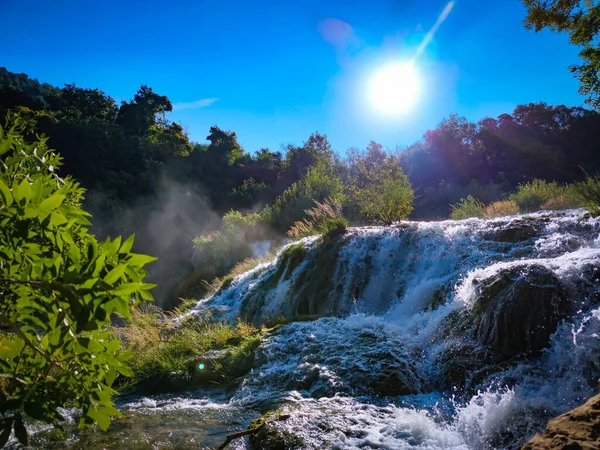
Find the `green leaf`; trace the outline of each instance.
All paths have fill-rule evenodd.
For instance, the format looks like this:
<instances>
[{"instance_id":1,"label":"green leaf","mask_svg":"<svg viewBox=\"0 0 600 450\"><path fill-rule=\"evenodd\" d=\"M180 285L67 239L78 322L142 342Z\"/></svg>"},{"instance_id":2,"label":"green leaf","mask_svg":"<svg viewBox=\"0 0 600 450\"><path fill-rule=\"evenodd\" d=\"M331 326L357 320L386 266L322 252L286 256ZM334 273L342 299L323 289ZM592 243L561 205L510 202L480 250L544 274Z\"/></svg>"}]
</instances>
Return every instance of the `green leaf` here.
<instances>
[{"instance_id":1,"label":"green leaf","mask_svg":"<svg viewBox=\"0 0 600 450\"><path fill-rule=\"evenodd\" d=\"M147 255L141 254L132 254L132 255L128 261L129 264L134 266L141 267L149 263L157 260L158 258Z\"/></svg>"},{"instance_id":2,"label":"green leaf","mask_svg":"<svg viewBox=\"0 0 600 450\"><path fill-rule=\"evenodd\" d=\"M6 206L10 206L13 202L13 196L10 190L5 183L1 180L0 181L0 197L2 201Z\"/></svg>"},{"instance_id":3,"label":"green leaf","mask_svg":"<svg viewBox=\"0 0 600 450\"><path fill-rule=\"evenodd\" d=\"M114 268L104 277L104 281L107 283L111 285L115 283L116 281L122 277L125 271L126 267L126 266L122 264Z\"/></svg>"},{"instance_id":4,"label":"green leaf","mask_svg":"<svg viewBox=\"0 0 600 450\"><path fill-rule=\"evenodd\" d=\"M0 141L0 155L2 155L9 151L12 140L10 139L2 139L4 140Z\"/></svg>"},{"instance_id":5,"label":"green leaf","mask_svg":"<svg viewBox=\"0 0 600 450\"><path fill-rule=\"evenodd\" d=\"M55 194L50 197L45 199L40 203L39 208L42 210L46 211L50 211L55 209L59 206L61 205L64 200L65 196L60 194Z\"/></svg>"},{"instance_id":6,"label":"green leaf","mask_svg":"<svg viewBox=\"0 0 600 450\"><path fill-rule=\"evenodd\" d=\"M120 285L113 290L113 294L120 296L123 296L130 295L142 289L142 283L136 282L132 283L128 283Z\"/></svg>"},{"instance_id":7,"label":"green leaf","mask_svg":"<svg viewBox=\"0 0 600 450\"><path fill-rule=\"evenodd\" d=\"M66 218L60 213L55 211L51 213L50 218L50 225L53 227L57 227L64 224L68 222Z\"/></svg>"},{"instance_id":8,"label":"green leaf","mask_svg":"<svg viewBox=\"0 0 600 450\"><path fill-rule=\"evenodd\" d=\"M20 414L15 414L14 428L15 436L22 445L27 446L28 444L28 435Z\"/></svg>"},{"instance_id":9,"label":"green leaf","mask_svg":"<svg viewBox=\"0 0 600 450\"><path fill-rule=\"evenodd\" d=\"M94 420L103 431L106 431L110 425L110 416L107 411L104 410L107 409L102 407L98 408L92 406L87 412L87 416Z\"/></svg>"},{"instance_id":10,"label":"green leaf","mask_svg":"<svg viewBox=\"0 0 600 450\"><path fill-rule=\"evenodd\" d=\"M28 179L23 179L21 183L16 186L16 190L13 186L13 194L15 199L19 204L23 203L23 205L27 204L31 197L31 188Z\"/></svg>"},{"instance_id":11,"label":"green leaf","mask_svg":"<svg viewBox=\"0 0 600 450\"><path fill-rule=\"evenodd\" d=\"M69 250L68 252L69 258L73 263L77 264L80 262L80 258L81 258L80 252L77 246L73 244L69 244Z\"/></svg>"},{"instance_id":12,"label":"green leaf","mask_svg":"<svg viewBox=\"0 0 600 450\"><path fill-rule=\"evenodd\" d=\"M119 251L120 254L125 254L129 253L133 245L135 236L133 233L122 245Z\"/></svg>"}]
</instances>

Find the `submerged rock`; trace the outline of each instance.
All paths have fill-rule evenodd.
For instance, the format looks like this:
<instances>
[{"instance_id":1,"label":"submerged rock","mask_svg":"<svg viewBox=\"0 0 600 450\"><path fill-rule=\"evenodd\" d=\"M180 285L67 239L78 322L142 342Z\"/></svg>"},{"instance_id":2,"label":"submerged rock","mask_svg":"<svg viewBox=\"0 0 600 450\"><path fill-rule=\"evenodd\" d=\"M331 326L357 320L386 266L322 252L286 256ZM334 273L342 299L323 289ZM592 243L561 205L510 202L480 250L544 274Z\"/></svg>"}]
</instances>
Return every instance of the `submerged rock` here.
<instances>
[{"instance_id":1,"label":"submerged rock","mask_svg":"<svg viewBox=\"0 0 600 450\"><path fill-rule=\"evenodd\" d=\"M480 295L472 308L476 316L474 334L477 341L489 347L501 355L509 357L524 353L537 354L548 345L551 334L555 332L558 324L569 313L570 305L568 296L562 283L552 271L540 265L522 265L503 270L491 279L484 281Z\"/></svg>"},{"instance_id":2,"label":"submerged rock","mask_svg":"<svg viewBox=\"0 0 600 450\"><path fill-rule=\"evenodd\" d=\"M522 447L522 450L590 450L600 448L600 395L597 395L589 400L583 405L557 417L549 421L546 429L543 434L537 435Z\"/></svg>"}]
</instances>

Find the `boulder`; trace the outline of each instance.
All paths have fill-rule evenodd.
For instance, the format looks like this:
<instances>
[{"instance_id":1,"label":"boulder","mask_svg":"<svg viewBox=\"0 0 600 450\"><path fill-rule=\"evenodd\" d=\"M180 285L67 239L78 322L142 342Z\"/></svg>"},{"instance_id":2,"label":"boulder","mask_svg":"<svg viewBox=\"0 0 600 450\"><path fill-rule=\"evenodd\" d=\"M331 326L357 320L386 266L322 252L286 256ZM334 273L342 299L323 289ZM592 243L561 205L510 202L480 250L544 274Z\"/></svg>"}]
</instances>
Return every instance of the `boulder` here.
<instances>
[{"instance_id":1,"label":"boulder","mask_svg":"<svg viewBox=\"0 0 600 450\"><path fill-rule=\"evenodd\" d=\"M520 450L591 450L600 448L600 395L597 395L589 400L583 405L574 409L551 420L550 420L544 433L537 435L523 446Z\"/></svg>"},{"instance_id":2,"label":"boulder","mask_svg":"<svg viewBox=\"0 0 600 450\"><path fill-rule=\"evenodd\" d=\"M539 227L531 224L520 222L515 222L500 230L495 231L486 235L486 239L502 242L515 243L524 241L536 236L539 232Z\"/></svg>"},{"instance_id":3,"label":"boulder","mask_svg":"<svg viewBox=\"0 0 600 450\"><path fill-rule=\"evenodd\" d=\"M483 282L480 295L473 307L474 319L474 336L477 342L486 346L506 358L522 354L537 354L544 348L548 346L550 337L555 331L560 321L569 314L570 306L569 298L562 283L551 270L539 265L520 265L501 271L493 277Z\"/></svg>"}]
</instances>

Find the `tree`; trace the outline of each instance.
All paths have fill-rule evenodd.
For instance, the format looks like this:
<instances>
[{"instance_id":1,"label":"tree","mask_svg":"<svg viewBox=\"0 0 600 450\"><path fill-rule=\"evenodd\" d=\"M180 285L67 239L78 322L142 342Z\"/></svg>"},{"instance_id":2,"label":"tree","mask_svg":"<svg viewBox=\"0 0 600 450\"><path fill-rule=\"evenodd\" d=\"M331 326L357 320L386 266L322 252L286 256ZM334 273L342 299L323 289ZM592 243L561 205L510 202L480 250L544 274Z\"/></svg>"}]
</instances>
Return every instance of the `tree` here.
<instances>
[{"instance_id":1,"label":"tree","mask_svg":"<svg viewBox=\"0 0 600 450\"><path fill-rule=\"evenodd\" d=\"M165 113L172 111L172 104L168 97L157 94L148 86L142 85L131 102L123 102L120 107L118 113L117 122L124 130L128 134L138 136L145 136L152 125L158 122L166 125Z\"/></svg>"},{"instance_id":2,"label":"tree","mask_svg":"<svg viewBox=\"0 0 600 450\"><path fill-rule=\"evenodd\" d=\"M361 217L371 222L377 222L388 224L399 220L406 219L412 210L412 203L414 199L414 194L409 181L402 169L396 156L387 154L383 150L381 144L371 141L365 153L355 151L349 156L350 178L354 184L351 189Z\"/></svg>"},{"instance_id":3,"label":"tree","mask_svg":"<svg viewBox=\"0 0 600 450\"><path fill-rule=\"evenodd\" d=\"M528 12L525 24L526 29L533 29L537 32L545 28L555 31L568 33L571 43L581 48L579 55L583 63L570 66L570 70L580 81L581 85L579 90L580 94L587 97L586 103L596 109L600 109L600 3L596 0L522 0Z\"/></svg>"},{"instance_id":4,"label":"tree","mask_svg":"<svg viewBox=\"0 0 600 450\"><path fill-rule=\"evenodd\" d=\"M20 117L12 117L10 125L0 129L0 411L0 447L6 443L13 429L17 439L27 446L27 434L23 420L24 416L60 427L62 417L58 408L77 407L82 411L79 426L89 426L96 422L103 430L109 426L111 416L119 415L110 398L116 393L112 386L118 374L130 375L131 371L126 364L127 355L119 351L120 342L112 336L109 327L113 314L130 317L130 308L144 300L153 300L148 290L154 286L143 282L146 274L142 267L155 258L130 252L133 242L133 236L123 242L120 237L100 243L89 232L89 215L81 209L83 190L70 179L62 179L55 173L62 159L46 146L46 138L39 138L28 144L24 136L29 127Z\"/></svg>"}]
</instances>

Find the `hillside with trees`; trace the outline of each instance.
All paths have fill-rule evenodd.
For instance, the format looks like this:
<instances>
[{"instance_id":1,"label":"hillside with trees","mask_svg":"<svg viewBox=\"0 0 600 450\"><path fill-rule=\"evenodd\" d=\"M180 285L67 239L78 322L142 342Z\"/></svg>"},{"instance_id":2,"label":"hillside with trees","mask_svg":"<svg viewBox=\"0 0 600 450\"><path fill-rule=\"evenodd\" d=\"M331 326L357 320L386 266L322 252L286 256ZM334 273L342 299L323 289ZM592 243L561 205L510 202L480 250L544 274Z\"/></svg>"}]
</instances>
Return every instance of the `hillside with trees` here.
<instances>
[{"instance_id":1,"label":"hillside with trees","mask_svg":"<svg viewBox=\"0 0 600 450\"><path fill-rule=\"evenodd\" d=\"M223 276L237 263L256 254L253 243L261 241L281 242L294 224L310 218L307 212L318 202L332 201L340 205L340 214L352 224L383 224L408 217L418 220L446 219L459 201L471 196L486 205L504 199L520 185L537 179L561 184L579 181L599 172L600 113L579 107L553 106L542 103L519 105L512 112L474 122L453 114L408 148L386 150L373 140L366 149L332 149L326 135L315 132L301 146L289 145L282 151L241 148L236 133L211 126L205 142L191 142L182 125L167 119L173 107L169 99L144 84L131 99L120 104L99 89L84 89L72 84L57 88L3 68L0 72L0 115L15 111L32 124L64 160L59 174L73 177L87 190L85 208L92 213L92 230L99 238L136 233L136 250L160 257L150 268L151 279L160 283L155 294L163 306L172 307L180 297L201 295L214 278Z\"/></svg>"}]
</instances>

